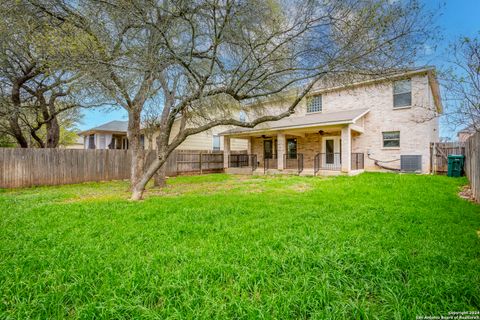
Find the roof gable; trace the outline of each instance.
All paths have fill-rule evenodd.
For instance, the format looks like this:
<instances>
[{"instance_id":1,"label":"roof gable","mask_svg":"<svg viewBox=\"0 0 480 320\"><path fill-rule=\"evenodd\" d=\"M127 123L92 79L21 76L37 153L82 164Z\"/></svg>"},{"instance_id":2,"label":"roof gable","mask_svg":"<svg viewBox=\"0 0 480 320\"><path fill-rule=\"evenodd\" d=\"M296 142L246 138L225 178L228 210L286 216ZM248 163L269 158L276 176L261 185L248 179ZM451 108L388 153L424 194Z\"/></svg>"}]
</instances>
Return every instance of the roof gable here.
<instances>
[{"instance_id":1,"label":"roof gable","mask_svg":"<svg viewBox=\"0 0 480 320\"><path fill-rule=\"evenodd\" d=\"M260 124L253 128L235 128L221 133L221 135L228 135L242 133L247 133L259 131L281 130L284 129L301 128L330 125L343 124L350 124L355 122L369 112L369 108L358 109L335 112L310 114L300 117L289 117L276 121L268 122Z\"/></svg>"},{"instance_id":2,"label":"roof gable","mask_svg":"<svg viewBox=\"0 0 480 320\"><path fill-rule=\"evenodd\" d=\"M90 134L96 132L124 132L126 135L128 128L128 121L124 121L114 120L93 128L89 129L86 130L79 133L81 135Z\"/></svg>"}]
</instances>

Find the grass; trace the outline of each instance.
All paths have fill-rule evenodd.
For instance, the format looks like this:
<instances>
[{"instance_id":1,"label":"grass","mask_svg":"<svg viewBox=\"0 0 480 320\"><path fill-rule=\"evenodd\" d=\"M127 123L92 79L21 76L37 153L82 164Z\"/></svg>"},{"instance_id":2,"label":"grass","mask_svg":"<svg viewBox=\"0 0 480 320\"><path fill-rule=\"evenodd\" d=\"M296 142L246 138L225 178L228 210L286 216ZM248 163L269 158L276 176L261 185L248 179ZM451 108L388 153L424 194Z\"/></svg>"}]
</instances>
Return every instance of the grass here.
<instances>
[{"instance_id":1,"label":"grass","mask_svg":"<svg viewBox=\"0 0 480 320\"><path fill-rule=\"evenodd\" d=\"M243 177L218 174L170 179L165 190L151 190L144 201L137 203L128 202L127 182L91 183L57 187L42 187L0 192L0 318L156 319L236 318L413 319L419 315L434 316L445 315L450 311L480 310L480 240L477 233L480 228L480 207L458 197L459 188L467 180L444 177L369 173L354 177L319 178L305 177Z\"/></svg>"}]
</instances>

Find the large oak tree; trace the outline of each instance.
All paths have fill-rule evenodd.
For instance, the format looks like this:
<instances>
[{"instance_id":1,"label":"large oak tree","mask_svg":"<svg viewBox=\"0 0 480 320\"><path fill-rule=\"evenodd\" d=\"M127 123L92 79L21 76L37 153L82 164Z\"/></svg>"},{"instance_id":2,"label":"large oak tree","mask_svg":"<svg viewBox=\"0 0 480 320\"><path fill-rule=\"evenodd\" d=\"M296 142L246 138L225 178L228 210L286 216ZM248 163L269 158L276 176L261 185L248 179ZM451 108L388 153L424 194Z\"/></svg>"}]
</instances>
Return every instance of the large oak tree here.
<instances>
[{"instance_id":1,"label":"large oak tree","mask_svg":"<svg viewBox=\"0 0 480 320\"><path fill-rule=\"evenodd\" d=\"M83 45L78 45L77 33L66 25L60 28L55 24L56 20L36 13L33 6L19 1L0 1L0 14L3 18L0 22L0 131L4 134L11 136L19 146L25 148L29 147L54 148L59 145L61 138L61 120L62 114L68 112L68 119L73 115L79 115L78 108L89 100L81 97L82 87L85 83L77 69L70 68L68 61L64 60L61 51L72 50L78 51Z\"/></svg>"},{"instance_id":2,"label":"large oak tree","mask_svg":"<svg viewBox=\"0 0 480 320\"><path fill-rule=\"evenodd\" d=\"M87 35L88 54L71 59L80 70L89 74L102 89L105 98L124 108L129 115L128 132L133 160L131 173L132 199L141 199L147 183L163 165L169 155L189 136L222 125L253 127L262 122L277 120L291 115L297 106L313 87L319 83L352 81L360 76L378 76L409 66L415 59L418 50L429 37L431 19L416 1L358 0L266 1L200 0L196 1L150 0L97 1L29 0L38 10L62 23L68 23ZM160 111L159 122L160 133L156 139L157 159L145 169L140 139L141 110L152 103ZM273 98L278 99L284 108L270 114L261 102ZM238 117L238 110L246 112L248 121L241 121Z\"/></svg>"}]
</instances>

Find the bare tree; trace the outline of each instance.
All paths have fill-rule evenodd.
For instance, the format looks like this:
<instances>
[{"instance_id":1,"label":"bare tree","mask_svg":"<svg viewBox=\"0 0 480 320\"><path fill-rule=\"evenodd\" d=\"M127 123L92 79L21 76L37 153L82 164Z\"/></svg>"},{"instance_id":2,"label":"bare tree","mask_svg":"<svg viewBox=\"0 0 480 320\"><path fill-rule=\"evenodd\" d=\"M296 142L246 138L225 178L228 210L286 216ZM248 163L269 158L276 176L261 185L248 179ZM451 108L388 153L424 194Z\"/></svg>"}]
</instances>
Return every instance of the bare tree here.
<instances>
[{"instance_id":1,"label":"bare tree","mask_svg":"<svg viewBox=\"0 0 480 320\"><path fill-rule=\"evenodd\" d=\"M461 38L450 47L451 58L449 62L452 66L445 72L443 84L445 88L445 99L448 103L446 113L445 113L447 121L455 127L466 127L474 131L480 131L480 36L472 38L465 37Z\"/></svg>"},{"instance_id":2,"label":"bare tree","mask_svg":"<svg viewBox=\"0 0 480 320\"><path fill-rule=\"evenodd\" d=\"M79 74L58 64L54 52L60 48L66 49L69 44L68 37L72 38L71 34L60 35L48 22L33 14L24 3L0 1L0 10L2 18L0 25L0 126L3 132L13 137L20 147L26 148L33 145L29 141L33 139L38 147L56 148L60 140L60 128L58 116L63 112L71 109L80 107L78 100L73 97L80 92Z\"/></svg>"},{"instance_id":3,"label":"bare tree","mask_svg":"<svg viewBox=\"0 0 480 320\"><path fill-rule=\"evenodd\" d=\"M80 1L76 3L67 3L61 0L43 1L33 1L29 2L36 7L41 13L57 21L57 28L74 27L83 43L80 52L61 52L67 60L81 72L85 72L99 87L105 102L117 105L125 109L128 114L128 129L129 149L132 155L131 185L136 185L143 171L144 161L144 152L141 142L141 114L146 102L154 97L159 91L159 86L156 82L156 76L163 68L161 43L157 32L152 32L152 28L143 26L132 13L137 6L144 6L151 8L151 1L88 1ZM154 10L148 14L155 14Z\"/></svg>"},{"instance_id":4,"label":"bare tree","mask_svg":"<svg viewBox=\"0 0 480 320\"><path fill-rule=\"evenodd\" d=\"M145 139L145 149L152 150L154 149L154 145L155 141L154 140L155 134L159 132L160 129L161 111L157 106L158 105L148 104L143 110L141 118L141 126Z\"/></svg>"},{"instance_id":5,"label":"bare tree","mask_svg":"<svg viewBox=\"0 0 480 320\"><path fill-rule=\"evenodd\" d=\"M128 133L133 159L131 179L133 200L141 199L147 183L164 164L169 154L189 136L222 125L253 127L263 122L278 120L294 113L296 107L318 81L350 81L355 76L383 75L410 64L430 34L431 18L416 1L398 2L383 0L363 1L359 0L339 1L335 0L313 1L246 1L212 0L190 1L79 1L72 5L60 0L30 0L39 10L61 22L73 25L87 34L91 54L77 61L79 68L84 68L102 87L106 96L127 110L129 117ZM161 111L159 133L156 139L157 158L148 168L144 168L143 151L140 147L140 134L141 114L147 101L161 96L163 102L155 106ZM271 115L261 102L273 98L279 99L283 109ZM241 108L248 114L248 121L240 121L236 115Z\"/></svg>"},{"instance_id":6,"label":"bare tree","mask_svg":"<svg viewBox=\"0 0 480 320\"><path fill-rule=\"evenodd\" d=\"M141 126L144 136L144 140L145 149L150 151L155 149L155 143L154 139L156 135L160 129L161 113L161 109L155 104L150 103L143 109L142 116ZM162 187L166 185L166 171L164 166L160 168L154 176L154 186L158 187Z\"/></svg>"}]
</instances>

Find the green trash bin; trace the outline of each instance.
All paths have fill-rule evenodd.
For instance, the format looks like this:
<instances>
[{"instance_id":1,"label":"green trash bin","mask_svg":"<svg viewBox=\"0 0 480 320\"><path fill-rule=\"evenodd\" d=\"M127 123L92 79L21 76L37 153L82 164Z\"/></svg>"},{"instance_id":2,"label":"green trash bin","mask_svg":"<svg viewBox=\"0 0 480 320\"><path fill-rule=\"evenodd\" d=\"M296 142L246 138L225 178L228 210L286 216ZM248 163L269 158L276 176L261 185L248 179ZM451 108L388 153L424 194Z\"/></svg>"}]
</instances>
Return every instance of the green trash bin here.
<instances>
[{"instance_id":1,"label":"green trash bin","mask_svg":"<svg viewBox=\"0 0 480 320\"><path fill-rule=\"evenodd\" d=\"M448 155L448 173L447 173L449 177L461 177L463 172L464 162L465 155Z\"/></svg>"}]
</instances>

